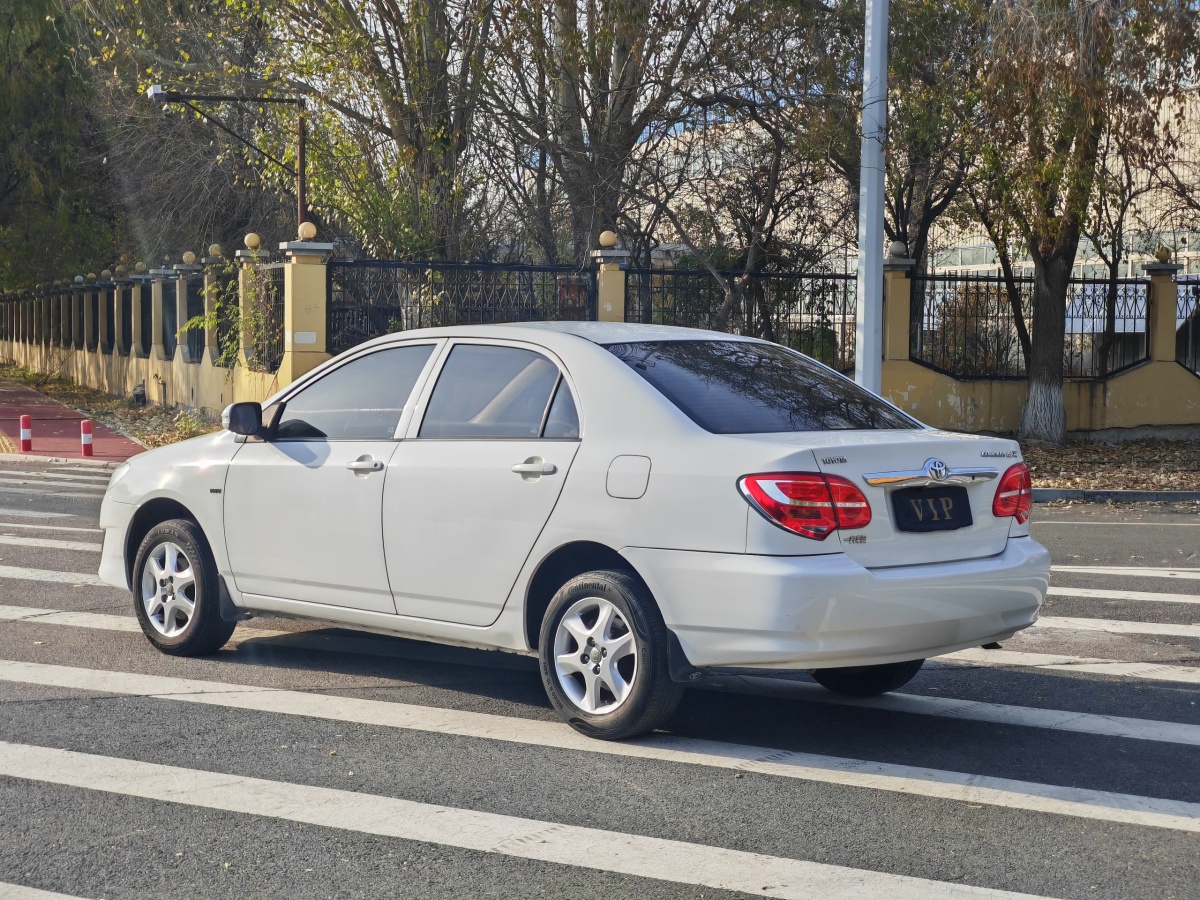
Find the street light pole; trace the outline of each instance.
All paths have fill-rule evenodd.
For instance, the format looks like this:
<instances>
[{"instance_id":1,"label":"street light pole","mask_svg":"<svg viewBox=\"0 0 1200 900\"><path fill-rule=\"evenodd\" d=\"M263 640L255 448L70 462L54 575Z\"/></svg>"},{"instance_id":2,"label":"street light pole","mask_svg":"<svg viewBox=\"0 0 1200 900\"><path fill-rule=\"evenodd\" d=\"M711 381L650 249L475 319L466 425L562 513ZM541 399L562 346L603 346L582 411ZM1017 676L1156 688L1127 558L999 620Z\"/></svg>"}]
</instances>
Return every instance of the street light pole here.
<instances>
[{"instance_id":1,"label":"street light pole","mask_svg":"<svg viewBox=\"0 0 1200 900\"><path fill-rule=\"evenodd\" d=\"M883 314L883 225L885 178L884 143L887 113L887 74L888 0L866 0L858 243L857 303L855 381L877 394L881 389Z\"/></svg>"},{"instance_id":2,"label":"street light pole","mask_svg":"<svg viewBox=\"0 0 1200 900\"><path fill-rule=\"evenodd\" d=\"M306 172L306 99L299 97L268 97L216 94L190 94L166 90L160 85L152 85L147 91L147 96L152 102L171 103L182 103L192 108L191 101L206 102L236 102L271 103L293 105L297 107L297 164L294 170L275 157L262 150L211 115L203 114L212 122L248 147L295 176L296 188L298 225L307 221Z\"/></svg>"}]
</instances>

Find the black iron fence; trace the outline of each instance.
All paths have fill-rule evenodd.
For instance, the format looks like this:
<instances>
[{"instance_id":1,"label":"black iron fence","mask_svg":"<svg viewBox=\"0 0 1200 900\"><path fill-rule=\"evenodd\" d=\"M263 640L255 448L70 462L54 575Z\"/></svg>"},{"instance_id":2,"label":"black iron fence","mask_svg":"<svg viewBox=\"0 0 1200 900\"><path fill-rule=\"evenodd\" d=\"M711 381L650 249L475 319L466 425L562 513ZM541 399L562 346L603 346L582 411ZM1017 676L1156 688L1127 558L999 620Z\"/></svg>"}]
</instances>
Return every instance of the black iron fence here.
<instances>
[{"instance_id":1,"label":"black iron fence","mask_svg":"<svg viewBox=\"0 0 1200 900\"><path fill-rule=\"evenodd\" d=\"M1200 276L1188 276L1177 282L1176 342L1176 361L1200 377Z\"/></svg>"},{"instance_id":2,"label":"black iron fence","mask_svg":"<svg viewBox=\"0 0 1200 900\"><path fill-rule=\"evenodd\" d=\"M160 318L161 316L161 338L164 355L166 359L173 359L177 349L178 341L178 331L181 323L178 322L176 294L179 283L177 279L169 277L162 280Z\"/></svg>"},{"instance_id":3,"label":"black iron fence","mask_svg":"<svg viewBox=\"0 0 1200 900\"><path fill-rule=\"evenodd\" d=\"M205 315L204 294L204 279L202 275L192 275L180 280L181 289L185 291L185 320L184 324ZM190 363L199 363L203 356L205 345L205 331L203 327L191 327L184 332L185 341L183 346L184 360Z\"/></svg>"},{"instance_id":4,"label":"black iron fence","mask_svg":"<svg viewBox=\"0 0 1200 900\"><path fill-rule=\"evenodd\" d=\"M963 273L950 275L913 275L911 286L910 359L960 379L1018 379L1027 376L1027 364L1019 334L1014 305L1003 277ZM1147 328L1149 281L1129 279L1080 279L1070 281L1065 309L1064 370L1067 377L1103 378L1148 359ZM1025 328L1032 334L1033 278L1015 278L1014 285Z\"/></svg>"},{"instance_id":5,"label":"black iron fence","mask_svg":"<svg viewBox=\"0 0 1200 900\"><path fill-rule=\"evenodd\" d=\"M131 285L127 284L118 287L119 301L121 308L121 330L120 339L117 345L117 353L122 356L128 356L132 348L133 322L132 324L133 310L132 296L133 292Z\"/></svg>"},{"instance_id":6,"label":"black iron fence","mask_svg":"<svg viewBox=\"0 0 1200 900\"><path fill-rule=\"evenodd\" d=\"M566 266L500 265L435 262L402 262L373 260L334 261L328 265L327 352L334 354L381 334L426 327L525 321L589 319L594 308L595 273Z\"/></svg>"},{"instance_id":7,"label":"black iron fence","mask_svg":"<svg viewBox=\"0 0 1200 900\"><path fill-rule=\"evenodd\" d=\"M844 372L854 369L854 359L857 286L854 274L797 272L722 272L720 282L704 269L628 269L625 274L626 321L714 329L755 336L787 345Z\"/></svg>"}]
</instances>

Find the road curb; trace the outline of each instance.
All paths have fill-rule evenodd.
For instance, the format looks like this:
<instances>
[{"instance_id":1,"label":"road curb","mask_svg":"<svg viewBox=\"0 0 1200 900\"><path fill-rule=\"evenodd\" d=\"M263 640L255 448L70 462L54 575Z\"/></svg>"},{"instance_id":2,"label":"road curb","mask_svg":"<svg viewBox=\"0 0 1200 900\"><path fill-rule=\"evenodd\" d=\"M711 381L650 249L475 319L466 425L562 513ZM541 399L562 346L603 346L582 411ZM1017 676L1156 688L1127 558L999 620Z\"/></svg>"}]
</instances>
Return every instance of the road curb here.
<instances>
[{"instance_id":1,"label":"road curb","mask_svg":"<svg viewBox=\"0 0 1200 900\"><path fill-rule=\"evenodd\" d=\"M1032 488L1032 500L1038 503L1064 501L1092 503L1121 502L1200 502L1200 491L1154 491L1132 490L1099 490Z\"/></svg>"}]
</instances>

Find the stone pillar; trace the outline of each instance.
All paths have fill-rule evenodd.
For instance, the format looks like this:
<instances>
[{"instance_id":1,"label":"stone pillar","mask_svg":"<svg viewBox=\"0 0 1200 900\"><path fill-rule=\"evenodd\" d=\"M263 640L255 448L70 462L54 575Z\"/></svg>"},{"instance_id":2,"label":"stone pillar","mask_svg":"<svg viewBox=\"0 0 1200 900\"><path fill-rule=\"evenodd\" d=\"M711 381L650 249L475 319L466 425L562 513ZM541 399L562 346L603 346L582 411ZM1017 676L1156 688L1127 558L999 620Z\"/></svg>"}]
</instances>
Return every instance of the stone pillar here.
<instances>
[{"instance_id":1,"label":"stone pillar","mask_svg":"<svg viewBox=\"0 0 1200 900\"><path fill-rule=\"evenodd\" d=\"M1145 264L1145 271L1151 280L1148 292L1147 335L1149 343L1149 357L1151 361L1174 362L1176 358L1176 341L1178 296L1175 275L1183 269L1181 265L1157 262Z\"/></svg>"},{"instance_id":2,"label":"stone pillar","mask_svg":"<svg viewBox=\"0 0 1200 900\"><path fill-rule=\"evenodd\" d=\"M604 231L599 238L601 249L590 251L589 258L597 265L596 278L596 293L597 297L595 317L598 321L624 322L626 317L626 300L625 291L626 283L625 270L630 255L629 251L617 249L618 236L613 231Z\"/></svg>"},{"instance_id":3,"label":"stone pillar","mask_svg":"<svg viewBox=\"0 0 1200 900\"><path fill-rule=\"evenodd\" d=\"M910 357L911 311L911 293L912 285L909 275L916 263L913 259L890 257L883 264L884 280L883 308L884 322L884 359L907 361Z\"/></svg>"},{"instance_id":4,"label":"stone pillar","mask_svg":"<svg viewBox=\"0 0 1200 900\"><path fill-rule=\"evenodd\" d=\"M333 249L333 244L308 241L280 243L280 249L286 251L289 263L284 271L284 349L283 358L278 370L278 383L280 387L288 385L329 358L326 348L327 310L327 270L325 259Z\"/></svg>"},{"instance_id":5,"label":"stone pillar","mask_svg":"<svg viewBox=\"0 0 1200 900\"><path fill-rule=\"evenodd\" d=\"M170 270L163 268L149 270L152 277L151 286L151 358L163 360L167 359L163 336L163 288L165 277L169 274Z\"/></svg>"},{"instance_id":6,"label":"stone pillar","mask_svg":"<svg viewBox=\"0 0 1200 900\"><path fill-rule=\"evenodd\" d=\"M238 273L239 315L239 365L247 368L252 354L251 335L246 325L252 314L250 307L255 296L254 283L257 262L266 262L268 256L266 252L260 250L261 239L258 234L251 232L244 237L245 249L235 252L235 258L239 264Z\"/></svg>"}]
</instances>

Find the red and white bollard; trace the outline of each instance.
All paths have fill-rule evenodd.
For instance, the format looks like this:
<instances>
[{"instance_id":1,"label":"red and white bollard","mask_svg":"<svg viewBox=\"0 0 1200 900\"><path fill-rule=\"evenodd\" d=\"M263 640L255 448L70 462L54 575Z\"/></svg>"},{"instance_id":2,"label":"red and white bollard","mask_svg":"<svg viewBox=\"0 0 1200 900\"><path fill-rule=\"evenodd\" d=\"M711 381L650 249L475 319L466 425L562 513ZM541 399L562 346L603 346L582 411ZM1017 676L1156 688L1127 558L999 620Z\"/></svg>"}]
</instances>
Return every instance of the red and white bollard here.
<instances>
[{"instance_id":1,"label":"red and white bollard","mask_svg":"<svg viewBox=\"0 0 1200 900\"><path fill-rule=\"evenodd\" d=\"M81 421L81 435L82 457L93 457L93 440L92 425L91 421L86 419Z\"/></svg>"},{"instance_id":2,"label":"red and white bollard","mask_svg":"<svg viewBox=\"0 0 1200 900\"><path fill-rule=\"evenodd\" d=\"M19 420L20 432L20 437L19 446L21 452L32 452L32 418L28 415L21 415Z\"/></svg>"}]
</instances>

